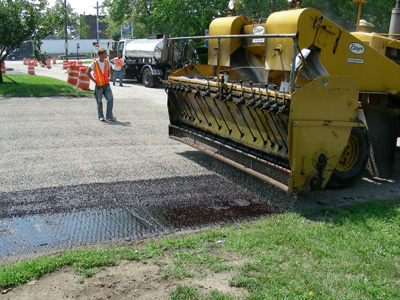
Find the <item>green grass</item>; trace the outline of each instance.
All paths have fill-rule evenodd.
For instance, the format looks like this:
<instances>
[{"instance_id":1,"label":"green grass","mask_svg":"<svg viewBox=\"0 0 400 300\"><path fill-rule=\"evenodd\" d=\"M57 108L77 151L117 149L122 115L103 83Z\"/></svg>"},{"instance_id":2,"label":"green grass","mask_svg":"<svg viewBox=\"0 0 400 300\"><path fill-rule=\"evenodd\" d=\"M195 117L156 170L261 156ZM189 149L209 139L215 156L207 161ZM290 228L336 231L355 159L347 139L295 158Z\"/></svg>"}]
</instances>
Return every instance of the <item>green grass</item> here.
<instances>
[{"instance_id":1,"label":"green grass","mask_svg":"<svg viewBox=\"0 0 400 300\"><path fill-rule=\"evenodd\" d=\"M152 261L159 264L163 270L164 275L176 280L191 277L202 277L214 272L231 272L230 286L247 289L248 295L245 299L400 299L400 201L378 201L340 208L325 208L314 212L280 214L254 221L224 227L178 238L165 238L157 242L149 241L141 248L119 248L96 251L72 251L56 256L49 256L6 266L0 268L0 288L3 289L22 284L66 266L70 266L85 278L91 276L103 268L117 264L122 260ZM215 291L203 294L191 286L177 286L170 294L170 299L236 299L235 297ZM234 259L239 263L231 264Z\"/></svg>"},{"instance_id":2,"label":"green grass","mask_svg":"<svg viewBox=\"0 0 400 300\"><path fill-rule=\"evenodd\" d=\"M201 295L196 289L192 287L184 286L179 285L175 290L170 293L170 299L173 300L232 300L237 299L229 295L227 295L218 291L214 290L210 292L205 295Z\"/></svg>"},{"instance_id":3,"label":"green grass","mask_svg":"<svg viewBox=\"0 0 400 300\"><path fill-rule=\"evenodd\" d=\"M0 97L36 97L59 96L82 97L91 96L93 92L77 89L75 86L54 78L32 75L22 75L6 74L6 76L18 83L16 84L3 76L3 84L0 84Z\"/></svg>"}]
</instances>

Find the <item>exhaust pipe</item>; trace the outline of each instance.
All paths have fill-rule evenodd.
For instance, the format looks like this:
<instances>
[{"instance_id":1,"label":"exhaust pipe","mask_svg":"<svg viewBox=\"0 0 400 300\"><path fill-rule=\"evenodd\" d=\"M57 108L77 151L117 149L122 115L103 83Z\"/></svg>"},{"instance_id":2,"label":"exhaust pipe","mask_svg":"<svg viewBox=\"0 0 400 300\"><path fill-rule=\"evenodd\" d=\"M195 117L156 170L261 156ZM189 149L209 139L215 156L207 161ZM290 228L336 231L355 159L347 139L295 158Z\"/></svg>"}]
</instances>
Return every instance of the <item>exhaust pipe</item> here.
<instances>
[{"instance_id":1,"label":"exhaust pipe","mask_svg":"<svg viewBox=\"0 0 400 300\"><path fill-rule=\"evenodd\" d=\"M392 11L390 26L389 32L390 38L396 39L400 38L400 36L394 36L396 35L391 36L390 34L400 34L400 0L397 0L396 2L396 6Z\"/></svg>"}]
</instances>

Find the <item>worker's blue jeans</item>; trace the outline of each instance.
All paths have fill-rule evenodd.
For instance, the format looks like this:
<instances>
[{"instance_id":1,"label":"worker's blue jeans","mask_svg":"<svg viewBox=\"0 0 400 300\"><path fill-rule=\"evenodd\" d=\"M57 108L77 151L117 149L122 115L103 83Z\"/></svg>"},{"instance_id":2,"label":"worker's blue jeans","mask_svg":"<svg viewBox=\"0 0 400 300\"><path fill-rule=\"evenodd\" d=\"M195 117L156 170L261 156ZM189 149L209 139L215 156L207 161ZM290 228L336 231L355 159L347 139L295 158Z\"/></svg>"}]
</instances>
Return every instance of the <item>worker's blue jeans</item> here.
<instances>
[{"instance_id":1,"label":"worker's blue jeans","mask_svg":"<svg viewBox=\"0 0 400 300\"><path fill-rule=\"evenodd\" d=\"M106 99L107 103L107 105L106 118L112 118L113 116L112 112L113 108L113 96L111 88L109 84L105 84L107 85L99 86L95 85L95 91L94 93L97 104L98 118L103 118L104 116L103 111L102 98L103 94Z\"/></svg>"},{"instance_id":2,"label":"worker's blue jeans","mask_svg":"<svg viewBox=\"0 0 400 300\"><path fill-rule=\"evenodd\" d=\"M119 85L122 86L123 74L122 68L121 70L117 71L114 70L113 75L113 84L115 85L116 78L118 75L119 79Z\"/></svg>"}]
</instances>

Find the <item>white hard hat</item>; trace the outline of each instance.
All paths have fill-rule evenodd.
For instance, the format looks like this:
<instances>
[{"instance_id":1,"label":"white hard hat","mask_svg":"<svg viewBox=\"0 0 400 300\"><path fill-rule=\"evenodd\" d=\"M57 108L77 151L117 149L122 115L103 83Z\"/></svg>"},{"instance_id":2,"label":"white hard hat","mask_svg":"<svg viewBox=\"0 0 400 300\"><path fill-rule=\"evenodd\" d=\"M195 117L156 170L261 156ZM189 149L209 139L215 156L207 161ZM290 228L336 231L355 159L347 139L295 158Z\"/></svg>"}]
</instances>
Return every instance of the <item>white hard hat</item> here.
<instances>
[{"instance_id":1,"label":"white hard hat","mask_svg":"<svg viewBox=\"0 0 400 300\"><path fill-rule=\"evenodd\" d=\"M359 26L368 27L374 28L375 26L371 23L363 19L362 18L359 22Z\"/></svg>"}]
</instances>

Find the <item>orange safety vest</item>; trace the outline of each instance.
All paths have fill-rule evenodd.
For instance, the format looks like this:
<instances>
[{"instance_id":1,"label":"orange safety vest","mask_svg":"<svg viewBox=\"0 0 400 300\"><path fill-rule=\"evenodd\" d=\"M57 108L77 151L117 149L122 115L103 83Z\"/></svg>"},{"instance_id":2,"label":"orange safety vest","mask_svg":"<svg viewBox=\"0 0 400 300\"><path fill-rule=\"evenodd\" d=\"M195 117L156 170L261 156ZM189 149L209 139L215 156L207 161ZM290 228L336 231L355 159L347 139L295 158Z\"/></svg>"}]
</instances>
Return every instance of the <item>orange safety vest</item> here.
<instances>
[{"instance_id":1,"label":"orange safety vest","mask_svg":"<svg viewBox=\"0 0 400 300\"><path fill-rule=\"evenodd\" d=\"M108 72L109 66L108 61L109 60L105 59L105 63L104 74L102 73L99 65L97 59L94 63L95 67L94 74L94 76L96 80L96 84L97 86L101 86L105 85L109 83Z\"/></svg>"},{"instance_id":2,"label":"orange safety vest","mask_svg":"<svg viewBox=\"0 0 400 300\"><path fill-rule=\"evenodd\" d=\"M122 67L122 60L118 58L115 62L115 66L118 67Z\"/></svg>"}]
</instances>

